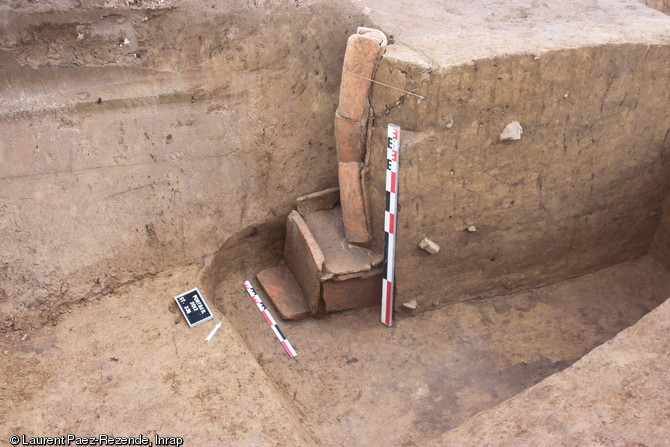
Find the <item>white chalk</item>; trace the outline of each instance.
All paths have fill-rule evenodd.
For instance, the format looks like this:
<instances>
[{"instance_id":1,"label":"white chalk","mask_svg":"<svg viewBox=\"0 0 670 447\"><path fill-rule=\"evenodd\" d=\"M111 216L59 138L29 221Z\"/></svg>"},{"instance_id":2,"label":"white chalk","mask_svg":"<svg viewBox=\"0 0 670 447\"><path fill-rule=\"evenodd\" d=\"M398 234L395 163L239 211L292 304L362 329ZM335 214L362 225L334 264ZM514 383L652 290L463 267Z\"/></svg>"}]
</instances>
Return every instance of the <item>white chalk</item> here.
<instances>
[{"instance_id":1,"label":"white chalk","mask_svg":"<svg viewBox=\"0 0 670 447\"><path fill-rule=\"evenodd\" d=\"M424 239L420 242L419 242L418 246L426 251L431 254L434 255L438 253L440 249L439 245L434 242L426 237L424 237Z\"/></svg>"},{"instance_id":2,"label":"white chalk","mask_svg":"<svg viewBox=\"0 0 670 447\"><path fill-rule=\"evenodd\" d=\"M415 300L409 300L411 301L407 301L402 304L403 307L409 310L415 310L417 307L417 301Z\"/></svg>"},{"instance_id":3,"label":"white chalk","mask_svg":"<svg viewBox=\"0 0 670 447\"><path fill-rule=\"evenodd\" d=\"M517 121L513 121L507 125L500 135L500 141L511 140L520 140L522 135L523 131L521 124Z\"/></svg>"},{"instance_id":4,"label":"white chalk","mask_svg":"<svg viewBox=\"0 0 670 447\"><path fill-rule=\"evenodd\" d=\"M220 321L212 330L206 338L205 340L208 341L212 340L211 339L218 330L220 327L222 323Z\"/></svg>"}]
</instances>

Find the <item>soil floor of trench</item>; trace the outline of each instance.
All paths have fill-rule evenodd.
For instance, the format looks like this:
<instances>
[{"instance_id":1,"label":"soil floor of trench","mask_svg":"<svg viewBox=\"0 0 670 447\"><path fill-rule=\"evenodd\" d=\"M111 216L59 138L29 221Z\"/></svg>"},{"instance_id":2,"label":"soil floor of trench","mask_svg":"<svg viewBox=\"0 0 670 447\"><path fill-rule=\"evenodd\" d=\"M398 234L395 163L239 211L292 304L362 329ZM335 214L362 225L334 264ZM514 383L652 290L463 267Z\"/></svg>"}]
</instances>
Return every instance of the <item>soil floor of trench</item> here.
<instances>
[{"instance_id":1,"label":"soil floor of trench","mask_svg":"<svg viewBox=\"0 0 670 447\"><path fill-rule=\"evenodd\" d=\"M172 297L201 284L202 268L187 267L151 276L63 314L54 325L31 331L0 334L0 445L9 445L10 435L30 437L87 436L145 437L155 445L157 436L182 437L185 446L336 445L358 446L431 445L445 433L477 413L497 405L552 374L562 370L639 319L670 296L670 271L649 255L547 287L489 299L469 301L437 308L398 312L393 329L379 323L379 306L278 324L299 354L290 360L241 284L246 279L253 280L256 271L247 266L230 273L215 291L203 291L215 315L213 320L189 329ZM219 321L223 324L209 343L204 339Z\"/></svg>"}]
</instances>

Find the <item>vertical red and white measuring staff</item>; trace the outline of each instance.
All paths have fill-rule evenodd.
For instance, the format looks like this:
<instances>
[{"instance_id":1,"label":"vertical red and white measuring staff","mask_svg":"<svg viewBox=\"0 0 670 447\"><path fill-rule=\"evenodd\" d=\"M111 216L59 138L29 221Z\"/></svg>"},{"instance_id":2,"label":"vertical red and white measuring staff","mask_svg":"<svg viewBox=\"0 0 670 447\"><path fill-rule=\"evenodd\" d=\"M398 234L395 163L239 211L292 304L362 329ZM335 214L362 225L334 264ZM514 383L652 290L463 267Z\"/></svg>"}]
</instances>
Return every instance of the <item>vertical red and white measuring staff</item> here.
<instances>
[{"instance_id":1,"label":"vertical red and white measuring staff","mask_svg":"<svg viewBox=\"0 0 670 447\"><path fill-rule=\"evenodd\" d=\"M279 328L276 322L270 313L268 309L267 309L249 281L244 281L243 284L248 293L256 304L267 322L270 326L289 356L292 358L296 357L297 353Z\"/></svg>"},{"instance_id":2,"label":"vertical red and white measuring staff","mask_svg":"<svg viewBox=\"0 0 670 447\"><path fill-rule=\"evenodd\" d=\"M394 282L395 250L397 219L398 187L398 178L400 127L393 124L389 124L387 138L387 159L386 182L386 201L384 225L385 227L385 255L382 288L382 297L381 322L387 326L391 326L392 322L394 302Z\"/></svg>"}]
</instances>

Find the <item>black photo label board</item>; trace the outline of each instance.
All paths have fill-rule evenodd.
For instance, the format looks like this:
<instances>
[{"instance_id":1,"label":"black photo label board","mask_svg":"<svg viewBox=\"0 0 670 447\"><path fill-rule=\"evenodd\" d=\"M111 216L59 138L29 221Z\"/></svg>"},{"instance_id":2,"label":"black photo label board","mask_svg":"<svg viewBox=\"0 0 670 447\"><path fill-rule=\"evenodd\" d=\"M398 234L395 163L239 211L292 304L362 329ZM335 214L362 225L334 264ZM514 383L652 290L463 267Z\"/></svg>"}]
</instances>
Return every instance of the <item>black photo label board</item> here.
<instances>
[{"instance_id":1,"label":"black photo label board","mask_svg":"<svg viewBox=\"0 0 670 447\"><path fill-rule=\"evenodd\" d=\"M175 300L190 327L192 327L214 318L212 313L198 289L195 288L174 297Z\"/></svg>"}]
</instances>

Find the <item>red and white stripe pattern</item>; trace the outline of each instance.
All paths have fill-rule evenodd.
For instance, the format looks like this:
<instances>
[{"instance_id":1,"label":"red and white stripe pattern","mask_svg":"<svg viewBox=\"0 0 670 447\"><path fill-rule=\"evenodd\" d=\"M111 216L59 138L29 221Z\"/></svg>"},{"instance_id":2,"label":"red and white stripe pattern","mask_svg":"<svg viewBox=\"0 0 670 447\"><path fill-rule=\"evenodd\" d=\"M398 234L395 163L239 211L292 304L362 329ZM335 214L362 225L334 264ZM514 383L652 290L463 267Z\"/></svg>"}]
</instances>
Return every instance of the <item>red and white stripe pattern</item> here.
<instances>
[{"instance_id":1,"label":"red and white stripe pattern","mask_svg":"<svg viewBox=\"0 0 670 447\"><path fill-rule=\"evenodd\" d=\"M245 288L272 329L286 351L290 358L296 357L297 353L281 331L268 309L267 309L249 281L244 281L243 284Z\"/></svg>"},{"instance_id":2,"label":"red and white stripe pattern","mask_svg":"<svg viewBox=\"0 0 670 447\"><path fill-rule=\"evenodd\" d=\"M382 295L381 322L387 326L392 326L394 291L395 244L396 240L397 213L398 191L398 173L399 155L400 127L393 124L389 124L387 137L387 160L386 183L386 203L384 224L385 226L385 256L382 289Z\"/></svg>"}]
</instances>

